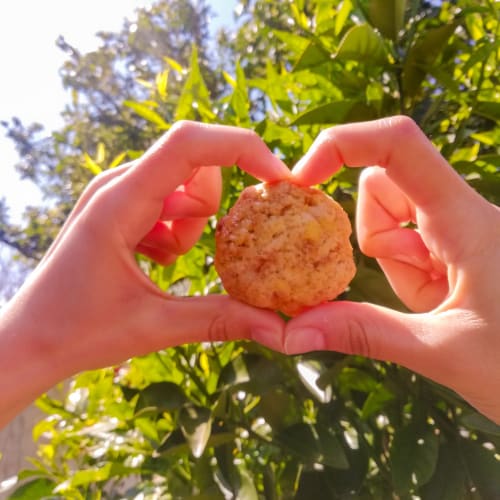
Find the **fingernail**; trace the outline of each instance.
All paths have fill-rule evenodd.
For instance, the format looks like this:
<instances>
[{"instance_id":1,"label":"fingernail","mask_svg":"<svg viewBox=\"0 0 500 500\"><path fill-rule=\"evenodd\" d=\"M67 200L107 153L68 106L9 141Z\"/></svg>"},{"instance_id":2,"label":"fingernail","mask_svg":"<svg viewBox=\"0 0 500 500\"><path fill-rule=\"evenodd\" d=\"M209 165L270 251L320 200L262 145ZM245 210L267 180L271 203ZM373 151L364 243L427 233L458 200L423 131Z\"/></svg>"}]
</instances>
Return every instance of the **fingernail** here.
<instances>
[{"instance_id":1,"label":"fingernail","mask_svg":"<svg viewBox=\"0 0 500 500\"><path fill-rule=\"evenodd\" d=\"M322 331L314 328L303 328L301 329L292 330L287 333L285 341L285 352L288 354L297 354L307 352L325 350L326 346L324 334Z\"/></svg>"},{"instance_id":2,"label":"fingernail","mask_svg":"<svg viewBox=\"0 0 500 500\"><path fill-rule=\"evenodd\" d=\"M277 351L283 352L282 341L282 337L281 332L271 329L260 327L252 329L251 334L252 340L265 346Z\"/></svg>"}]
</instances>

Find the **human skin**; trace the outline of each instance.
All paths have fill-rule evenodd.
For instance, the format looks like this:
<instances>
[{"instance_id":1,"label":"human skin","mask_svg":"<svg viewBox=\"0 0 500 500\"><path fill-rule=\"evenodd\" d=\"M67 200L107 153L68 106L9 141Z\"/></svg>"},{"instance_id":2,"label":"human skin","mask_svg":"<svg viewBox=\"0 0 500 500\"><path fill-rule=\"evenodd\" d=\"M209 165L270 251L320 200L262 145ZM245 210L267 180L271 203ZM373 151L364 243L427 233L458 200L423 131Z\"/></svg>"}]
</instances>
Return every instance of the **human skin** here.
<instances>
[{"instance_id":1,"label":"human skin","mask_svg":"<svg viewBox=\"0 0 500 500\"><path fill-rule=\"evenodd\" d=\"M109 171L96 177L85 190L51 248L15 297L2 309L0 317L0 364L3 374L0 380L0 426L5 424L35 398L60 381L80 371L114 365L132 357L183 343L253 337L261 328L281 339L284 322L275 313L251 308L226 296L182 298L169 296L154 285L137 266L134 256L137 250L163 264L171 263L197 241L210 215L217 211L221 190L220 169L211 165L237 165L264 182L289 178L291 172L252 131L229 127L179 122L136 162Z\"/></svg>"},{"instance_id":2,"label":"human skin","mask_svg":"<svg viewBox=\"0 0 500 500\"><path fill-rule=\"evenodd\" d=\"M290 321L280 345L274 347L290 354L316 350L330 350L398 363L454 390L478 410L495 422L500 424L500 308L497 304L500 293L500 210L477 194L448 164L411 119L401 116L377 121L339 126L323 131L305 156L293 169L293 180L299 184L311 185L325 181L343 165L354 167L378 165L364 169L360 179L356 229L360 248L366 254L376 258L396 293L413 313L407 314L366 303L338 301L319 306ZM415 222L417 229L403 227L407 221Z\"/></svg>"},{"instance_id":3,"label":"human skin","mask_svg":"<svg viewBox=\"0 0 500 500\"><path fill-rule=\"evenodd\" d=\"M58 382L80 371L117 364L131 357L178 344L214 340L251 339L288 354L326 349L396 362L457 391L481 412L500 424L500 310L495 303L500 291L500 209L486 202L461 179L409 118L397 117L372 122L344 125L325 130L291 173L252 131L182 122L174 126L140 160L98 176L84 192L50 250L16 296L0 313L0 362L4 375L0 380L0 427L30 402ZM133 255L137 250L166 265L195 244L209 216L217 210L221 189L219 168L207 166L236 164L264 182L287 179L302 185L314 185L327 179L344 164L353 167L372 165L361 175L357 212L357 233L362 252L377 258L397 294L414 313L406 314L370 304L338 301L322 305L294 318L286 326L277 314L249 307L224 296L173 298L157 288L138 268ZM400 225L410 220L417 224L418 231Z\"/></svg>"}]
</instances>

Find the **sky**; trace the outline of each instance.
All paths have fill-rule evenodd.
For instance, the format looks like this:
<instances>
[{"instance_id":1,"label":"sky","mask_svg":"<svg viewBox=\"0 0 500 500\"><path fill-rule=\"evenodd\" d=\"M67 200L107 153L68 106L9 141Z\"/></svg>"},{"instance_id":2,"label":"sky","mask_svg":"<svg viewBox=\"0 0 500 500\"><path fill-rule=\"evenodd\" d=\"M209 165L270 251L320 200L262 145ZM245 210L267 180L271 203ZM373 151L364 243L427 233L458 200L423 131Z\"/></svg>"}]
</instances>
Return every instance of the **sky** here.
<instances>
[{"instance_id":1,"label":"sky","mask_svg":"<svg viewBox=\"0 0 500 500\"><path fill-rule=\"evenodd\" d=\"M34 122L42 123L48 132L57 129L62 123L60 115L68 98L62 87L58 71L64 61L64 54L56 46L55 42L60 34L71 44L83 52L94 50L99 46L99 40L94 34L99 31L119 31L125 18L133 18L135 9L153 4L153 0L0 0L0 121L9 121L14 115L26 124ZM12 220L19 221L25 205L40 203L40 196L36 187L30 181L21 181L14 167L19 158L10 140L5 137L5 130L0 127L0 198L5 197L8 203ZM217 16L213 21L214 29L221 25L230 25L232 21L232 12L237 0L208 0Z\"/></svg>"}]
</instances>

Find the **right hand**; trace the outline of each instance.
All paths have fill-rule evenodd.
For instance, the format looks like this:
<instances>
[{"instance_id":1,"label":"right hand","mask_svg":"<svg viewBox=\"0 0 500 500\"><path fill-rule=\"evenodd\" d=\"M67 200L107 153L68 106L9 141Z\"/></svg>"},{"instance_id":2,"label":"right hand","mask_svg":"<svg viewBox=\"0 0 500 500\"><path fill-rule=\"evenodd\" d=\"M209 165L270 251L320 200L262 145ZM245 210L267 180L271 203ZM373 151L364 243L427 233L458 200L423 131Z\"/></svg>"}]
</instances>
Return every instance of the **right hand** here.
<instances>
[{"instance_id":1,"label":"right hand","mask_svg":"<svg viewBox=\"0 0 500 500\"><path fill-rule=\"evenodd\" d=\"M379 165L365 170L361 176L357 211L357 232L361 251L377 259L396 293L415 314L406 314L371 304L337 301L321 305L291 320L287 325L281 349L290 354L325 349L360 355L398 363L455 390L486 416L500 424L500 309L497 303L500 291L500 210L477 194L449 165L410 118L402 116L375 121L334 127L322 132L307 154L293 170L294 181L305 186L323 182L345 163L349 166ZM416 229L403 226L409 221L417 225Z\"/></svg>"}]
</instances>

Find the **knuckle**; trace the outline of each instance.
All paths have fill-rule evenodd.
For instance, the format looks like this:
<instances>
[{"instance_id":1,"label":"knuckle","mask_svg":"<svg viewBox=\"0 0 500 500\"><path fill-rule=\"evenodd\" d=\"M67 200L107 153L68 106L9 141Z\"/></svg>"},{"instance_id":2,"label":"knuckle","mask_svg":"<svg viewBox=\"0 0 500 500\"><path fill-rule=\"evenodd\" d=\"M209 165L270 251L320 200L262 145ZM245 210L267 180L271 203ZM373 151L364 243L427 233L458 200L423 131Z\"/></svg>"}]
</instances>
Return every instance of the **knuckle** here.
<instances>
[{"instance_id":1,"label":"knuckle","mask_svg":"<svg viewBox=\"0 0 500 500\"><path fill-rule=\"evenodd\" d=\"M321 144L324 143L332 142L333 141L334 129L335 128L332 127L321 130L317 137L317 142Z\"/></svg>"},{"instance_id":2,"label":"knuckle","mask_svg":"<svg viewBox=\"0 0 500 500\"><path fill-rule=\"evenodd\" d=\"M94 176L90 181L86 187L85 190L86 193L90 194L94 193L106 184L112 178L114 174L113 170L105 170Z\"/></svg>"},{"instance_id":3,"label":"knuckle","mask_svg":"<svg viewBox=\"0 0 500 500\"><path fill-rule=\"evenodd\" d=\"M208 338L210 342L223 342L228 341L230 337L228 330L228 325L225 317L220 313L216 313L211 320L209 324L208 333Z\"/></svg>"},{"instance_id":4,"label":"knuckle","mask_svg":"<svg viewBox=\"0 0 500 500\"><path fill-rule=\"evenodd\" d=\"M370 192L380 184L381 177L385 177L385 169L381 167L377 166L370 166L362 169L359 178L359 189L366 189Z\"/></svg>"},{"instance_id":5,"label":"knuckle","mask_svg":"<svg viewBox=\"0 0 500 500\"><path fill-rule=\"evenodd\" d=\"M249 140L251 140L261 142L262 140L258 133L255 130L251 129L244 129L243 133L247 136Z\"/></svg>"},{"instance_id":6,"label":"knuckle","mask_svg":"<svg viewBox=\"0 0 500 500\"><path fill-rule=\"evenodd\" d=\"M410 117L406 115L397 115L382 120L382 126L390 129L395 136L395 139L399 139L413 135L420 131L420 129L415 121Z\"/></svg>"},{"instance_id":7,"label":"knuckle","mask_svg":"<svg viewBox=\"0 0 500 500\"><path fill-rule=\"evenodd\" d=\"M261 140L260 135L255 132L255 130L251 128L241 128L239 132L241 134L252 140L259 141Z\"/></svg>"},{"instance_id":8,"label":"knuckle","mask_svg":"<svg viewBox=\"0 0 500 500\"><path fill-rule=\"evenodd\" d=\"M253 146L254 147L262 147L263 144L264 146L264 142L260 135L254 130L252 129L241 129L237 132L239 133L241 138L248 144Z\"/></svg>"},{"instance_id":9,"label":"knuckle","mask_svg":"<svg viewBox=\"0 0 500 500\"><path fill-rule=\"evenodd\" d=\"M348 354L360 355L366 357L373 357L374 354L372 346L370 342L368 332L365 324L356 318L352 318L347 321L345 338L344 339L345 344L344 348Z\"/></svg>"},{"instance_id":10,"label":"knuckle","mask_svg":"<svg viewBox=\"0 0 500 500\"><path fill-rule=\"evenodd\" d=\"M187 120L181 120L174 123L170 129L168 135L169 140L182 143L186 141L190 141L192 137L193 131L197 128L198 124L195 122Z\"/></svg>"}]
</instances>

